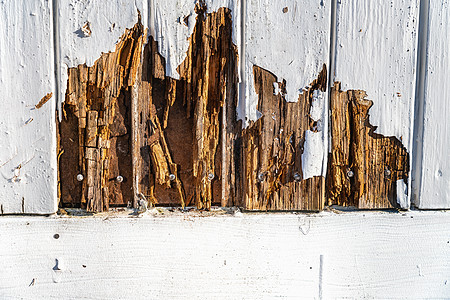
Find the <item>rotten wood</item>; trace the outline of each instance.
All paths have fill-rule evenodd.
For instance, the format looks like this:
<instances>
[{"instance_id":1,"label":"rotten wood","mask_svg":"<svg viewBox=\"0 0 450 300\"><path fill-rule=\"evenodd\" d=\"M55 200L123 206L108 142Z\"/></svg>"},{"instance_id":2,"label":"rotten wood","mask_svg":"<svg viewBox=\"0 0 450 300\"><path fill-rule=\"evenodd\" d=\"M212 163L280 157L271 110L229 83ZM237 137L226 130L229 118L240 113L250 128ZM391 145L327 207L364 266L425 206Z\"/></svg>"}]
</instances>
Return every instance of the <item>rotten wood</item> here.
<instances>
[{"instance_id":1,"label":"rotten wood","mask_svg":"<svg viewBox=\"0 0 450 300\"><path fill-rule=\"evenodd\" d=\"M217 12L207 13L205 4L201 2L196 5L197 17L186 58L178 68L180 76L179 81L165 75L165 59L158 52L157 42L151 36L144 49L141 67L139 71L134 105L136 132L136 139L134 167L136 188L151 204L184 206L194 204L201 209L209 209L212 204L220 205L222 200L232 198L234 194L227 192L224 198L221 191L235 182L229 179L223 186L223 177L234 178L232 168L223 168L223 160L227 164L233 160L233 146L228 146L224 156L222 145L230 145L234 139L234 123L228 122L236 119L237 49L232 43L231 10L221 7ZM225 102L229 111L225 116Z\"/></svg>"},{"instance_id":2,"label":"rotten wood","mask_svg":"<svg viewBox=\"0 0 450 300\"><path fill-rule=\"evenodd\" d=\"M401 141L394 137L387 137L374 133L375 127L369 123L369 110L374 102L366 99L366 93L361 90L354 90L340 91L340 82L336 82L331 91L331 142L332 150L328 162L327 188L329 204L334 204L369 209L398 207L397 198L397 181L402 179L406 181L409 170L409 156Z\"/></svg>"},{"instance_id":3,"label":"rotten wood","mask_svg":"<svg viewBox=\"0 0 450 300\"><path fill-rule=\"evenodd\" d=\"M96 212L108 209L110 205L127 205L133 196L132 183L131 143L130 139L131 129L131 89L134 85L139 64L144 39L143 28L140 21L132 28L127 30L118 43L114 52L105 53L90 67L83 65L68 70L68 84L64 106L64 115L60 127L60 151L64 151L60 158L61 201L64 206L86 207L87 210Z\"/></svg>"},{"instance_id":4,"label":"rotten wood","mask_svg":"<svg viewBox=\"0 0 450 300\"><path fill-rule=\"evenodd\" d=\"M327 79L325 64L317 79L312 82L309 87L300 94L297 102L286 102L284 96L286 92L286 81L279 82L275 75L257 66L253 67L255 86L258 97L258 110L263 116L242 132L242 150L241 154L242 176L242 205L245 209L256 210L304 210L317 211L323 208L325 200L325 178L320 176L304 179L302 168L302 156L306 130L315 130L316 123L310 117L311 104L315 90L325 91ZM274 83L278 86L280 93L274 93Z\"/></svg>"}]
</instances>

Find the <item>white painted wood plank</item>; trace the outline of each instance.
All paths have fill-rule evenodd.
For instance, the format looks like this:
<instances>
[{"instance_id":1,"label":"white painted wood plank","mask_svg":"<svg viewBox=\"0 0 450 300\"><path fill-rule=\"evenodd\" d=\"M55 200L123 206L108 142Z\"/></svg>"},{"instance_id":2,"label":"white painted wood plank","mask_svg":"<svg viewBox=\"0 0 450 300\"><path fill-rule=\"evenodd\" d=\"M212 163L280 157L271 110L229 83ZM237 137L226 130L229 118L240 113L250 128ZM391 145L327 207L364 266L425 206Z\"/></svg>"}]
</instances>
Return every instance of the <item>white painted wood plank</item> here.
<instances>
[{"instance_id":1,"label":"white painted wood plank","mask_svg":"<svg viewBox=\"0 0 450 300\"><path fill-rule=\"evenodd\" d=\"M450 297L450 243L450 216L448 212L426 212L412 211L405 213L322 213L314 215L284 214L243 214L208 217L190 214L176 214L152 217L132 218L118 218L102 216L95 218L0 218L0 298L67 299L245 299L290 298L298 299L327 298L425 299Z\"/></svg>"},{"instance_id":2,"label":"white painted wood plank","mask_svg":"<svg viewBox=\"0 0 450 300\"><path fill-rule=\"evenodd\" d=\"M425 89L423 131L423 145L421 173L422 182L418 207L427 209L450 208L450 121L450 69L450 1L429 1L428 43L427 60L425 79Z\"/></svg>"},{"instance_id":3,"label":"white painted wood plank","mask_svg":"<svg viewBox=\"0 0 450 300\"><path fill-rule=\"evenodd\" d=\"M130 28L134 26L138 20L138 10L140 11L144 27L147 28L148 12L148 5L147 0L139 0L135 1L123 0L106 1L98 0L84 1L58 0L59 39L60 49L59 55L60 73L60 101L64 101L67 84L67 68L74 67L86 63L87 66L92 66L97 59L104 53L115 50L115 46L124 33L126 28ZM82 28L89 21L90 35L83 32Z\"/></svg>"},{"instance_id":4,"label":"white painted wood plank","mask_svg":"<svg viewBox=\"0 0 450 300\"><path fill-rule=\"evenodd\" d=\"M0 1L0 8L0 142L0 213L29 213L46 214L55 212L57 207L56 137L55 114L55 97L50 98L40 109L35 109L35 105L48 93L54 93L55 82L54 69L52 2L47 0L39 1Z\"/></svg>"},{"instance_id":5,"label":"white painted wood plank","mask_svg":"<svg viewBox=\"0 0 450 300\"><path fill-rule=\"evenodd\" d=\"M256 120L259 116L257 110L258 96L255 90L253 71L254 65L264 68L277 76L279 83L285 78L287 94L285 97L287 101L296 102L303 89L308 87L318 76L325 63L328 69L329 57L330 26L331 18L331 1L316 1L294 0L273 1L267 0L247 0L245 10L245 45L243 67L243 75L245 95L242 95L239 110L240 115L246 125L252 120ZM325 175L328 150L327 134L328 124L328 94L324 94L314 103L316 112L311 112L323 129L316 132L308 131L306 135L305 148L302 156L304 179L316 176Z\"/></svg>"},{"instance_id":6,"label":"white painted wood plank","mask_svg":"<svg viewBox=\"0 0 450 300\"><path fill-rule=\"evenodd\" d=\"M197 1L191 0L151 0L152 5L149 22L151 29L151 33L158 42L159 53L166 59L166 75L179 80L179 75L176 69L185 60L189 44L189 39L193 31L196 21L195 5ZM231 10L233 26L233 43L238 47L240 40L240 0L206 0L205 3L207 7L207 14L216 11L221 7L225 7ZM186 18L187 24L185 24L184 18Z\"/></svg>"},{"instance_id":7,"label":"white painted wood plank","mask_svg":"<svg viewBox=\"0 0 450 300\"><path fill-rule=\"evenodd\" d=\"M412 143L413 118L416 74L417 41L419 8L419 1L400 0L388 1L342 0L337 3L337 26L334 80L342 83L342 90L359 89L366 91L368 99L373 100L373 106L369 109L370 124L377 126L375 132L387 136L393 136L400 140L411 155ZM409 206L409 196L408 201L402 205L406 208Z\"/></svg>"}]
</instances>

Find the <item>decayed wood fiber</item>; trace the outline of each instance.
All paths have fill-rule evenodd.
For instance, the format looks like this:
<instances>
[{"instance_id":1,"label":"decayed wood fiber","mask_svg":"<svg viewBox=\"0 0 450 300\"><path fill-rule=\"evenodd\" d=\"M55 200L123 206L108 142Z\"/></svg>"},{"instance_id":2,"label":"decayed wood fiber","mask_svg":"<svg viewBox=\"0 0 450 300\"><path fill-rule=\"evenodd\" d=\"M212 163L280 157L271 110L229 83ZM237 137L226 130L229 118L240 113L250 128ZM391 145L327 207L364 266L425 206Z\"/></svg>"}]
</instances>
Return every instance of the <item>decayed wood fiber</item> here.
<instances>
[{"instance_id":1,"label":"decayed wood fiber","mask_svg":"<svg viewBox=\"0 0 450 300\"><path fill-rule=\"evenodd\" d=\"M317 131L317 123L309 117L314 91L326 92L327 74L325 64L317 78L300 94L297 103L285 102L286 81L279 82L275 75L257 66L253 68L258 107L263 116L243 131L236 119L237 91L237 49L232 43L231 10L221 7L217 12L207 13L204 3L198 2L195 9L197 15L186 58L178 67L179 81L165 75L165 58L158 53L158 44L151 36L147 38L140 21L123 35L114 52L103 54L92 67L81 65L75 68L70 68L63 120L59 125L59 172L62 206L84 206L89 211L102 211L113 205L129 205L131 200L136 207L140 199L145 199L152 205L190 205L195 203L199 209L209 209L213 203L228 206L238 205L251 210L322 210L328 197L328 204L350 205L362 208L383 208L396 207L396 182L400 179L406 180L409 169L408 152L395 137L385 137L373 132L375 127L369 124L368 111L373 102L366 100L364 91L351 90L342 92L337 82L332 90L330 102L332 146L328 164L327 180L322 176L304 179L302 172L302 156L306 130ZM274 94L274 84L278 85L279 93ZM76 181L79 174L83 175L83 181ZM115 179L120 175L123 181Z\"/></svg>"},{"instance_id":2,"label":"decayed wood fiber","mask_svg":"<svg viewBox=\"0 0 450 300\"><path fill-rule=\"evenodd\" d=\"M195 10L197 14L196 23L190 42L187 58L178 68L181 78L184 82L184 90L188 113L192 108L195 128L193 151L193 171L195 190L196 207L209 209L212 201L220 203L222 196L222 185L224 181L222 177L222 168L226 168L225 175L228 179L229 166L222 166L223 155L221 146L222 130L226 129L226 144L231 140L229 135L233 131L232 124L222 125L222 117L224 105L228 101L228 108L233 110L228 111L227 115L231 115L226 122L231 122L235 113L236 94L237 78L237 49L232 42L232 24L231 11L226 8L221 8L216 12L206 14L206 5L201 2L196 5ZM229 157L233 150L223 152ZM231 162L230 157L224 161Z\"/></svg>"},{"instance_id":3,"label":"decayed wood fiber","mask_svg":"<svg viewBox=\"0 0 450 300\"><path fill-rule=\"evenodd\" d=\"M222 156L222 136L228 145L233 138L235 116L237 73L237 49L232 43L231 11L225 7L207 15L205 3L199 2L195 9L197 16L186 59L178 68L180 81L165 76L165 59L158 52L158 45L151 36L147 42L140 22L126 32L117 46L115 52L103 54L91 68L83 65L70 69L63 121L60 125L61 169L61 196L63 204L86 206L89 211L101 211L108 208L109 204L126 204L131 200L136 206L139 199L144 198L152 204L179 205L196 204L198 208L209 209L212 203L220 204L222 199L222 176L228 177L227 186L233 183L232 167L224 169L221 161L232 162L233 148ZM75 181L79 173L85 177L82 182ZM225 102L230 111L224 120ZM133 144L130 139L130 126L133 127ZM122 183L114 179L119 175L125 179ZM227 192L224 197L232 197L234 192ZM69 172L62 171L67 165Z\"/></svg>"},{"instance_id":4,"label":"decayed wood fiber","mask_svg":"<svg viewBox=\"0 0 450 300\"><path fill-rule=\"evenodd\" d=\"M222 173L231 178L230 172L222 172L222 137L226 136L228 144L232 137L230 133L235 124L223 126L221 119L224 113L224 103L231 107L229 120L235 119L237 72L237 49L232 43L232 34L231 11L226 8L221 8L216 12L206 14L206 5L198 3L195 9L197 17L186 58L178 68L180 79L176 80L165 75L165 59L158 52L158 45L151 36L144 50L142 68L138 77L138 88L137 114L140 119L137 126L136 172L138 176L138 188L153 204L178 204L183 206L195 203L200 209L209 209L212 203L220 204L222 197L223 182ZM229 152L227 162L231 161L232 150ZM230 134L224 136L224 130Z\"/></svg>"},{"instance_id":5,"label":"decayed wood fiber","mask_svg":"<svg viewBox=\"0 0 450 300\"><path fill-rule=\"evenodd\" d=\"M131 29L127 29L116 47L114 52L102 54L92 67L82 65L68 70L68 83L65 102L63 108L63 119L60 125L60 150L62 154L59 161L61 186L61 200L64 205L85 207L89 211L98 212L108 208L110 204L125 205L132 197L132 177L130 143L130 111L131 87L134 85L139 64L143 41L143 28L140 21ZM78 173L84 177L82 181L77 181ZM120 175L123 180L115 180Z\"/></svg>"},{"instance_id":6,"label":"decayed wood fiber","mask_svg":"<svg viewBox=\"0 0 450 300\"><path fill-rule=\"evenodd\" d=\"M374 133L375 127L369 123L369 110L373 102L365 99L367 95L364 91L358 90L340 91L340 82L336 82L331 91L331 124L332 150L328 162L327 185L329 204L334 204L350 206L355 206L359 208L386 208L397 207L396 182L401 179L406 181L409 170L409 156L405 148L396 137L387 137Z\"/></svg>"},{"instance_id":7,"label":"decayed wood fiber","mask_svg":"<svg viewBox=\"0 0 450 300\"><path fill-rule=\"evenodd\" d=\"M297 102L286 102L284 98L286 82L277 82L277 76L257 66L253 68L256 92L258 93L258 111L262 112L262 117L242 132L242 179L243 192L241 205L246 209L257 210L321 210L324 204L325 196L324 192L325 178L321 176L303 179L301 158L306 130L316 130L314 122L310 117L310 112L313 94L315 90L325 91L327 79L325 64L318 77L299 97ZM281 92L274 95L274 84L277 84Z\"/></svg>"},{"instance_id":8,"label":"decayed wood fiber","mask_svg":"<svg viewBox=\"0 0 450 300\"><path fill-rule=\"evenodd\" d=\"M327 183L329 204L348 205L363 208L385 208L398 207L396 183L400 178L406 181L409 171L409 156L401 142L396 137L388 137L374 133L376 127L369 123L369 110L374 102L366 99L367 95L365 91L357 90L340 91L340 82L336 82L331 91L331 123L332 151L328 162L329 166Z\"/></svg>"}]
</instances>

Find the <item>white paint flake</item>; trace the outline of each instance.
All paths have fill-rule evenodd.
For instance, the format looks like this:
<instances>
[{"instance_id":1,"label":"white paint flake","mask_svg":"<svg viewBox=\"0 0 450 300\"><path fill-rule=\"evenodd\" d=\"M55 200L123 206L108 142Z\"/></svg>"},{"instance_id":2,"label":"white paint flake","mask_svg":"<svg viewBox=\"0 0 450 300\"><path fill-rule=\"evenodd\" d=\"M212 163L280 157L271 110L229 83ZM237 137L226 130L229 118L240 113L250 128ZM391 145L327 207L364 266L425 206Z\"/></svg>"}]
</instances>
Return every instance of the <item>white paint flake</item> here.
<instances>
[{"instance_id":1,"label":"white paint flake","mask_svg":"<svg viewBox=\"0 0 450 300\"><path fill-rule=\"evenodd\" d=\"M302 164L303 180L317 176L324 176L325 174L323 169L324 149L323 136L323 132L315 132L308 130L305 133L304 151L302 154Z\"/></svg>"},{"instance_id":2,"label":"white paint flake","mask_svg":"<svg viewBox=\"0 0 450 300\"><path fill-rule=\"evenodd\" d=\"M407 184L404 179L400 179L396 181L396 186L397 202L402 209L409 209L408 189Z\"/></svg>"}]
</instances>

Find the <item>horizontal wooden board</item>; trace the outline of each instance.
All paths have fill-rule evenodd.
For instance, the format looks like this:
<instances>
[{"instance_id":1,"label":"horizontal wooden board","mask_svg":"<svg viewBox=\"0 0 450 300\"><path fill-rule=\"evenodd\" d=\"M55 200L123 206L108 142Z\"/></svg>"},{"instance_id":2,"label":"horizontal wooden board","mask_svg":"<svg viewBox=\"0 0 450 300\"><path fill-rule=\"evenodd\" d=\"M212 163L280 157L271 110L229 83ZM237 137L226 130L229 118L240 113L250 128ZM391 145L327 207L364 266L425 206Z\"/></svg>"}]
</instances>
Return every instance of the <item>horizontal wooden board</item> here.
<instances>
[{"instance_id":1,"label":"horizontal wooden board","mask_svg":"<svg viewBox=\"0 0 450 300\"><path fill-rule=\"evenodd\" d=\"M56 212L57 207L57 180L55 106L55 77L53 43L52 1L1 1L0 6L0 115L0 214L15 213L27 213L44 214Z\"/></svg>"},{"instance_id":2,"label":"horizontal wooden board","mask_svg":"<svg viewBox=\"0 0 450 300\"><path fill-rule=\"evenodd\" d=\"M253 299L276 298L329 299L339 298L362 299L366 298L387 299L445 299L450 297L450 243L450 216L448 212L413 212L402 213L323 213L315 215L295 214L241 214L204 217L205 213L189 213L137 218L117 218L113 215L101 215L95 218L0 218L0 298L5 299L29 298L38 299L212 299Z\"/></svg>"}]
</instances>

